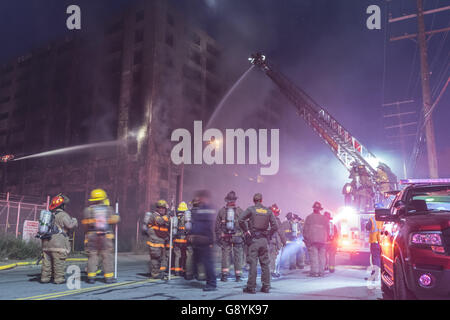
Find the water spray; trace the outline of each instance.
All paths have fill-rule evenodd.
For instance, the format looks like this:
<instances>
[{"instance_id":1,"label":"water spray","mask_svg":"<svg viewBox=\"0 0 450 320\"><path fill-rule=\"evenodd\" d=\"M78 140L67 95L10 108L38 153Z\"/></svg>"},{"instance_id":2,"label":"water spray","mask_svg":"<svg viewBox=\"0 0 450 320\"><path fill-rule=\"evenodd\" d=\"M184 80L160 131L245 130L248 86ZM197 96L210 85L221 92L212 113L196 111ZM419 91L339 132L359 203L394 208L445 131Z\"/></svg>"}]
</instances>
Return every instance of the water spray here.
<instances>
[{"instance_id":1,"label":"water spray","mask_svg":"<svg viewBox=\"0 0 450 320\"><path fill-rule=\"evenodd\" d=\"M50 156L76 151L83 150L91 148L98 148L102 147L115 146L121 143L123 141L119 140L114 140L112 141L108 141L104 142L94 143L82 145L63 148L58 149L39 153L26 156L15 159L9 160L12 161L16 161L28 159L35 158Z\"/></svg>"}]
</instances>

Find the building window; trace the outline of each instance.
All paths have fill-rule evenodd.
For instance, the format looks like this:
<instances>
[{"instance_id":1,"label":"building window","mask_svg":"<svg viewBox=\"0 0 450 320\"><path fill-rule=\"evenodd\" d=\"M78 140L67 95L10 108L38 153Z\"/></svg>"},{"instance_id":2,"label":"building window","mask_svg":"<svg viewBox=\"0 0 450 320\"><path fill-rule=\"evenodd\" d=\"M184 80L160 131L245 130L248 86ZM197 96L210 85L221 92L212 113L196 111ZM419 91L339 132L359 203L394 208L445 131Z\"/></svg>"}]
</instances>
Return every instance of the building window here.
<instances>
[{"instance_id":1,"label":"building window","mask_svg":"<svg viewBox=\"0 0 450 320\"><path fill-rule=\"evenodd\" d=\"M140 51L135 51L134 56L134 65L141 64L143 59L143 55L142 50L138 50Z\"/></svg>"},{"instance_id":2,"label":"building window","mask_svg":"<svg viewBox=\"0 0 450 320\"><path fill-rule=\"evenodd\" d=\"M207 52L216 57L218 57L220 54L219 50L215 48L215 47L208 43L207 46Z\"/></svg>"},{"instance_id":3,"label":"building window","mask_svg":"<svg viewBox=\"0 0 450 320\"><path fill-rule=\"evenodd\" d=\"M138 71L134 71L133 76L133 84L135 85L139 85L141 83L142 77L142 73L139 69Z\"/></svg>"},{"instance_id":4,"label":"building window","mask_svg":"<svg viewBox=\"0 0 450 320\"><path fill-rule=\"evenodd\" d=\"M0 83L0 89L2 88L9 87L12 83L12 81L10 80L6 80Z\"/></svg>"},{"instance_id":5,"label":"building window","mask_svg":"<svg viewBox=\"0 0 450 320\"><path fill-rule=\"evenodd\" d=\"M10 101L10 97L8 96L6 97L0 98L0 104L6 103Z\"/></svg>"},{"instance_id":6,"label":"building window","mask_svg":"<svg viewBox=\"0 0 450 320\"><path fill-rule=\"evenodd\" d=\"M211 73L216 73L217 69L217 65L216 65L215 61L211 60L212 59L207 59L206 63L206 67L207 71L209 71Z\"/></svg>"},{"instance_id":7,"label":"building window","mask_svg":"<svg viewBox=\"0 0 450 320\"><path fill-rule=\"evenodd\" d=\"M190 60L191 60L198 65L201 65L201 57L200 53L196 52L197 51L192 50L190 54Z\"/></svg>"},{"instance_id":8,"label":"building window","mask_svg":"<svg viewBox=\"0 0 450 320\"><path fill-rule=\"evenodd\" d=\"M201 97L201 93L198 91L194 89L187 86L186 85L183 89L183 95L192 102L196 104L201 104L202 99Z\"/></svg>"},{"instance_id":9,"label":"building window","mask_svg":"<svg viewBox=\"0 0 450 320\"><path fill-rule=\"evenodd\" d=\"M106 30L105 34L107 35L111 35L116 33L120 31L124 28L124 23L123 21L119 21Z\"/></svg>"},{"instance_id":10,"label":"building window","mask_svg":"<svg viewBox=\"0 0 450 320\"><path fill-rule=\"evenodd\" d=\"M183 68L183 74L186 78L200 82L202 78L201 76L201 72L193 68L186 65Z\"/></svg>"},{"instance_id":11,"label":"building window","mask_svg":"<svg viewBox=\"0 0 450 320\"><path fill-rule=\"evenodd\" d=\"M175 23L174 22L173 16L169 14L167 14L167 22L170 26L174 26Z\"/></svg>"},{"instance_id":12,"label":"building window","mask_svg":"<svg viewBox=\"0 0 450 320\"><path fill-rule=\"evenodd\" d=\"M108 54L109 53L111 54L122 50L122 48L123 44L121 39L117 41L115 41L110 43L108 50Z\"/></svg>"},{"instance_id":13,"label":"building window","mask_svg":"<svg viewBox=\"0 0 450 320\"><path fill-rule=\"evenodd\" d=\"M174 64L172 58L168 56L166 56L166 58L165 63L168 68L173 68L174 66Z\"/></svg>"},{"instance_id":14,"label":"building window","mask_svg":"<svg viewBox=\"0 0 450 320\"><path fill-rule=\"evenodd\" d=\"M174 39L173 35L169 34L167 36L166 34L166 39L165 41L168 46L173 47L174 47Z\"/></svg>"},{"instance_id":15,"label":"building window","mask_svg":"<svg viewBox=\"0 0 450 320\"><path fill-rule=\"evenodd\" d=\"M143 41L144 37L144 30L142 29L140 29L135 31L135 43L139 43Z\"/></svg>"},{"instance_id":16,"label":"building window","mask_svg":"<svg viewBox=\"0 0 450 320\"><path fill-rule=\"evenodd\" d=\"M138 22L144 20L145 14L144 10L142 10L136 13L136 22Z\"/></svg>"},{"instance_id":17,"label":"building window","mask_svg":"<svg viewBox=\"0 0 450 320\"><path fill-rule=\"evenodd\" d=\"M191 39L193 43L199 46L201 45L201 39L199 35L195 33L192 33L191 35Z\"/></svg>"}]
</instances>

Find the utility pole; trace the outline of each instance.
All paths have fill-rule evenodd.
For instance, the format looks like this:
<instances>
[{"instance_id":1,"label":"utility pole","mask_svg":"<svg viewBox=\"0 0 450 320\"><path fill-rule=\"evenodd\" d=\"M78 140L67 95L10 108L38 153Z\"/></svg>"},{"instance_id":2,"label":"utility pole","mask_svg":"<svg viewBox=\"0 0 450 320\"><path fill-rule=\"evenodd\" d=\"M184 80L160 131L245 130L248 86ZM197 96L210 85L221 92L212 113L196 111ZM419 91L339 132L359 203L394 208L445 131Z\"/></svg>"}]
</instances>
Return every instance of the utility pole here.
<instances>
[{"instance_id":1,"label":"utility pole","mask_svg":"<svg viewBox=\"0 0 450 320\"><path fill-rule=\"evenodd\" d=\"M417 0L417 15L413 14L401 17L389 19L389 23L392 23L417 17L418 23L418 33L394 37L390 37L390 41L396 41L406 39L417 39L419 46L421 69L422 91L425 135L426 139L429 173L430 178L438 178L438 168L436 148L435 144L434 127L431 115L432 106L433 106L430 88L430 74L428 65L426 36L448 31L450 30L450 27L435 30L425 31L424 15L429 14L447 11L450 10L450 6L447 6L431 10L424 11L423 4L423 0Z\"/></svg>"},{"instance_id":2,"label":"utility pole","mask_svg":"<svg viewBox=\"0 0 450 320\"><path fill-rule=\"evenodd\" d=\"M425 135L426 139L429 173L430 178L438 178L438 168L433 121L431 115L427 117L428 114L432 106L432 101L430 87L430 75L427 56L427 46L425 32L423 0L417 0L418 13L417 17L418 21L418 38L420 54L421 68L422 91L423 105L423 111L425 118Z\"/></svg>"}]
</instances>

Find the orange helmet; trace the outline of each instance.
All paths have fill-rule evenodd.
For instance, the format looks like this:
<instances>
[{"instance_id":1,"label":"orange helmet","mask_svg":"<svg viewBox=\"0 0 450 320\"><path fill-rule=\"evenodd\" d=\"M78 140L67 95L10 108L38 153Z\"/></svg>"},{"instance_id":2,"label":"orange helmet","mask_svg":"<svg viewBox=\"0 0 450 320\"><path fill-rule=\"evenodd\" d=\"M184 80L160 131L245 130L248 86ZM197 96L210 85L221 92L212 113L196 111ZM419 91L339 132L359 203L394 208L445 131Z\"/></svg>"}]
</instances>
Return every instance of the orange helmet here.
<instances>
[{"instance_id":1,"label":"orange helmet","mask_svg":"<svg viewBox=\"0 0 450 320\"><path fill-rule=\"evenodd\" d=\"M54 210L69 202L69 199L65 196L62 194L58 194L57 196L53 197L49 205L49 209L53 211Z\"/></svg>"}]
</instances>

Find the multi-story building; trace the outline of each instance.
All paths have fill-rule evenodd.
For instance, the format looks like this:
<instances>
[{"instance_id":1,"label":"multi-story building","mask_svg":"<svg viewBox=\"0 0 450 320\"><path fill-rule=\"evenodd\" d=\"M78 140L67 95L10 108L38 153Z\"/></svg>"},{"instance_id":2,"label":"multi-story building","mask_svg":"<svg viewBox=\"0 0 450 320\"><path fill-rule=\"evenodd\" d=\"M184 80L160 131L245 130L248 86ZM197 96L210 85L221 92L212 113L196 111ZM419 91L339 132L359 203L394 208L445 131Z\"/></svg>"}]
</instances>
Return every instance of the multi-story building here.
<instances>
[{"instance_id":1,"label":"multi-story building","mask_svg":"<svg viewBox=\"0 0 450 320\"><path fill-rule=\"evenodd\" d=\"M180 186L180 171L170 160L170 133L177 128L192 129L194 120L207 120L221 95L223 86L217 62L220 50L214 40L201 30L192 26L181 14L167 5L167 1L156 0L138 2L112 20L98 32L80 33L22 56L0 67L0 152L13 154L17 157L73 146L105 141L119 141L116 146L82 150L7 163L1 171L1 188L3 192L41 196L65 193L71 198L70 213L79 218L92 188L105 188L112 201L118 200L122 216L120 249L131 249L139 220L158 198L175 202ZM77 248L82 247L81 229L77 242Z\"/></svg>"}]
</instances>

